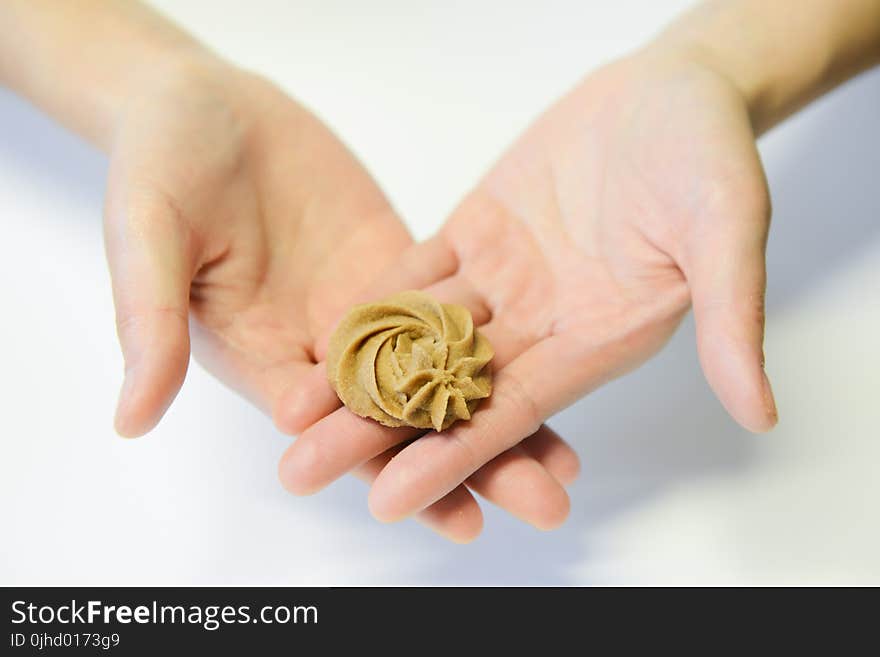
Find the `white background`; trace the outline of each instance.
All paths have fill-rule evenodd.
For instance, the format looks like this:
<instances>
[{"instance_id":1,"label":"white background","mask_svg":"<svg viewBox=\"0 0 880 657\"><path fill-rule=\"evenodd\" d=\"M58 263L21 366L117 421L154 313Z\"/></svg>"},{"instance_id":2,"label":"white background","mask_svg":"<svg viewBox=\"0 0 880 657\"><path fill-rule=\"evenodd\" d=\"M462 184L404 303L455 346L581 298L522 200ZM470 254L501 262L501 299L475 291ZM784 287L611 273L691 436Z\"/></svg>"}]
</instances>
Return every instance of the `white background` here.
<instances>
[{"instance_id":1,"label":"white background","mask_svg":"<svg viewBox=\"0 0 880 657\"><path fill-rule=\"evenodd\" d=\"M769 436L753 437L735 426L709 392L697 367L690 321L654 361L559 415L550 423L574 443L585 464L566 527L543 534L489 509L484 535L470 546L451 546L411 521L389 527L373 522L366 509L366 488L349 477L310 499L290 497L276 480L276 461L288 443L265 418L194 365L178 400L158 430L137 442L115 438L110 423L122 370L99 228L106 159L7 92L0 91L0 272L3 302L0 306L0 584L331 584L880 583L880 75L879 71L860 77L774 131L761 143L776 209L769 250L768 368L778 396L781 423ZM456 2L281 0L165 0L155 3L227 57L266 74L317 111L365 161L420 239L432 233L466 190L536 113L588 71L647 39L687 3L642 1Z\"/></svg>"}]
</instances>

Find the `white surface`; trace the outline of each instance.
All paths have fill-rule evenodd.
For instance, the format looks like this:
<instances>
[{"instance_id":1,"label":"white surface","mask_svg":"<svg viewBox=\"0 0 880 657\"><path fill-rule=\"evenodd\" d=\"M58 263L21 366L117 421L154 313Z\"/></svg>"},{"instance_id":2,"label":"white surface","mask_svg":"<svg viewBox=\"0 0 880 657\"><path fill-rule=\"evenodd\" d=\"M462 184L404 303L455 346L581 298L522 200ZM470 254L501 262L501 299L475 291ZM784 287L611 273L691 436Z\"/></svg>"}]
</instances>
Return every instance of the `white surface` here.
<instances>
[{"instance_id":1,"label":"white surface","mask_svg":"<svg viewBox=\"0 0 880 657\"><path fill-rule=\"evenodd\" d=\"M177 402L158 430L141 441L122 441L111 432L111 416L122 371L99 230L105 159L7 93L0 92L0 206L3 210L0 273L3 278L0 481L0 584L554 584L623 583L880 582L880 340L880 71L854 81L772 133L762 145L776 208L769 252L768 368L777 392L782 421L774 433L756 438L737 428L713 399L698 370L689 322L660 356L633 375L608 386L552 420L581 453L585 472L572 490L573 514L564 529L543 535L489 509L484 536L468 547L449 545L413 523L379 526L367 514L364 486L348 478L312 498L290 498L275 480L276 462L287 443L261 415L194 366ZM318 111L364 159L420 238L431 233L468 187L534 114L588 70L642 41L686 3L626 2L420 2L230 1L163 0L159 5L227 56L274 78Z\"/></svg>"}]
</instances>

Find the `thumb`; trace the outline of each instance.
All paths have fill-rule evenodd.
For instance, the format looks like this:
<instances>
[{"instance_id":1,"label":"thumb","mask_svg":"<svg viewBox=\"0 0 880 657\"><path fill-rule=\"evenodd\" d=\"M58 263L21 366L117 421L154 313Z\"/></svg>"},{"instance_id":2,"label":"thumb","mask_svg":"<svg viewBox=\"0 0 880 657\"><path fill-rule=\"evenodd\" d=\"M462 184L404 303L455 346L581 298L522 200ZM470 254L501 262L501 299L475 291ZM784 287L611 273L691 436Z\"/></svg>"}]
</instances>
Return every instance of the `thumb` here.
<instances>
[{"instance_id":1,"label":"thumb","mask_svg":"<svg viewBox=\"0 0 880 657\"><path fill-rule=\"evenodd\" d=\"M125 361L125 376L117 407L115 427L120 436L131 437L143 435L156 425L181 387L188 366L190 349L188 325L189 292L193 259L190 249L190 235L173 202L158 193L139 191L132 193L132 186L124 186L120 194L109 194L105 210L105 241L112 280L118 334Z\"/></svg>"},{"instance_id":2,"label":"thumb","mask_svg":"<svg viewBox=\"0 0 880 657\"><path fill-rule=\"evenodd\" d=\"M740 198L717 216L707 218L704 232L689 246L685 270L692 296L700 361L707 380L721 402L733 418L751 432L765 432L777 423L777 412L771 387L764 370L763 348L766 274L765 252L771 205L765 189L760 193ZM754 199L750 207L745 207L747 198Z\"/></svg>"}]
</instances>

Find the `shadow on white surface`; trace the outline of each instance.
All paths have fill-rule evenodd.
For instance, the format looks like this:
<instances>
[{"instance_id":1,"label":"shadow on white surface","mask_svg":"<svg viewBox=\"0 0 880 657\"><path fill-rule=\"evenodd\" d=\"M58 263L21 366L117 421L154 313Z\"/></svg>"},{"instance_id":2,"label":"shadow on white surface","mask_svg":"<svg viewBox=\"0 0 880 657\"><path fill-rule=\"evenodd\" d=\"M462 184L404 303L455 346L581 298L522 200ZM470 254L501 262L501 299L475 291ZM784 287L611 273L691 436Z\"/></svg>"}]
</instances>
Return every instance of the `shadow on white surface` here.
<instances>
[{"instance_id":1,"label":"shadow on white surface","mask_svg":"<svg viewBox=\"0 0 880 657\"><path fill-rule=\"evenodd\" d=\"M291 565L288 573L276 571L285 558L285 536L273 523L296 522L295 507L339 527L339 542L334 546L333 532L319 539L342 560L347 550L357 550L359 559L374 563L375 571L361 575L330 573L315 575L325 583L468 584L565 584L603 581L601 576L586 579L573 574L579 565L594 558L613 561L602 534L608 523L689 480L724 475L753 467L766 438L750 436L734 425L710 393L699 371L689 319L664 352L636 373L607 386L554 418L551 424L579 450L584 472L572 489L573 509L568 525L554 533L541 534L489 509L485 533L474 545L450 548L412 524L391 528L375 524L365 512L365 487L353 481L340 482L316 497L298 501L286 498L272 478L255 490L255 500L223 500L236 524L213 521L192 530L211 533L212 554L204 554L204 576L191 579L205 583L302 583L306 564ZM880 195L876 192L880 162L880 71L853 82L770 135L763 145L775 208L769 251L769 321L878 236L880 229ZM102 157L9 93L0 92L0 171L16 171L89 206L99 208L107 164ZM277 434L263 421L245 441L227 433L212 449L246 453L248 443L274 474L274 459L280 451ZM411 553L421 558L389 564L391 555ZM66 222L69 217L41 217L42 222ZM236 421L254 414L229 410ZM94 217L94 235L100 234L100 218ZM234 459L219 458L233 469ZM222 501L206 495L205 504ZM773 353L769 353L769 370L773 372ZM119 571L117 581L126 581L126 574ZM268 507L273 516L258 515ZM186 390L179 403L188 403Z\"/></svg>"}]
</instances>

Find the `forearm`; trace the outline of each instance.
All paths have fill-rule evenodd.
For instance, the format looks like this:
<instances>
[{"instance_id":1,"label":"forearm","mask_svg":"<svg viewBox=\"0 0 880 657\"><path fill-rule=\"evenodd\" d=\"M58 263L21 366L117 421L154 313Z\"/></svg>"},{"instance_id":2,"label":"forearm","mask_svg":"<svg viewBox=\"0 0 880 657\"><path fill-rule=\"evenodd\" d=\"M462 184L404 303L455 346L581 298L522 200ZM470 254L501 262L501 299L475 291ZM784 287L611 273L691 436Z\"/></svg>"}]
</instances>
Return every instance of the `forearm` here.
<instances>
[{"instance_id":1,"label":"forearm","mask_svg":"<svg viewBox=\"0 0 880 657\"><path fill-rule=\"evenodd\" d=\"M101 147L108 147L117 121L126 102L143 80L160 75L181 60L209 56L196 41L144 5L133 0L4 0L0 5L0 82L29 99L61 122Z\"/></svg>"},{"instance_id":2,"label":"forearm","mask_svg":"<svg viewBox=\"0 0 880 657\"><path fill-rule=\"evenodd\" d=\"M715 0L695 8L661 34L655 43L662 49L671 49L697 59L730 79L744 93L757 133L765 131L813 99L856 74L880 62L880 0Z\"/></svg>"}]
</instances>

